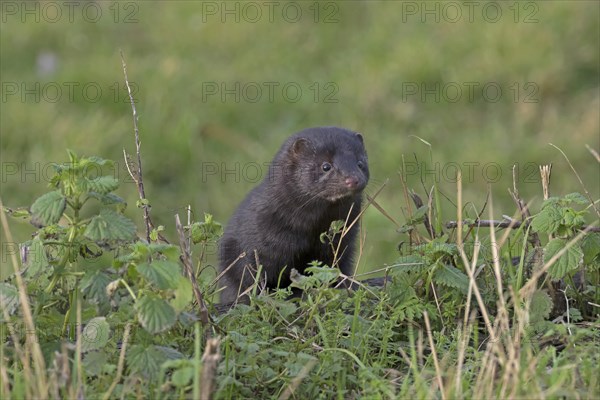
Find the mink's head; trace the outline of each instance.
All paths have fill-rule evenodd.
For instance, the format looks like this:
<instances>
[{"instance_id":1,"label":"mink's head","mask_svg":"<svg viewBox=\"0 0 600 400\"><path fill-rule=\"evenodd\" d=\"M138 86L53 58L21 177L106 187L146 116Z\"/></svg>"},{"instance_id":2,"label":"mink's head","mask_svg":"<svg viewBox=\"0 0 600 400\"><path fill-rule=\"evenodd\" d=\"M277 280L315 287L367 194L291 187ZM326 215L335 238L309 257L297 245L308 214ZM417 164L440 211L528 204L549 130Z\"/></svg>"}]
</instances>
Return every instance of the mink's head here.
<instances>
[{"instance_id":1,"label":"mink's head","mask_svg":"<svg viewBox=\"0 0 600 400\"><path fill-rule=\"evenodd\" d=\"M368 160L362 136L356 132L336 127L319 127L304 130L290 137L283 146L275 161L284 162L287 158L288 162L284 176L287 186L298 193L325 200L329 202L335 202L341 199L359 194L366 187L369 177Z\"/></svg>"}]
</instances>

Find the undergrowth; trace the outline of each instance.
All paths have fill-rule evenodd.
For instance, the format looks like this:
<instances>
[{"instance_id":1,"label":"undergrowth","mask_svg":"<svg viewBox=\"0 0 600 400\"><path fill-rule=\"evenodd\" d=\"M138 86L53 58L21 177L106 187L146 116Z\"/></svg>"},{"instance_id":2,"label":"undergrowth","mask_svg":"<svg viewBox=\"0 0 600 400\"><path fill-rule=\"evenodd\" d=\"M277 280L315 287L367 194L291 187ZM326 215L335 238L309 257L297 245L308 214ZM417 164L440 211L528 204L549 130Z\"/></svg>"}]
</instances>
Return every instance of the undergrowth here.
<instances>
[{"instance_id":1,"label":"undergrowth","mask_svg":"<svg viewBox=\"0 0 600 400\"><path fill-rule=\"evenodd\" d=\"M37 230L11 254L15 273L0 284L2 305L0 377L0 392L4 398L124 397L147 398L461 398L548 397L593 398L598 396L600 234L597 228L598 202L578 193L547 198L533 217L525 205L515 217L494 221L492 202L485 203L491 220L482 220L483 211L461 206L460 178L457 193L457 221L439 221L435 199L428 199L426 206L416 193L410 192L416 206L405 204L406 224L399 228L398 258L384 269L383 286L361 282L356 290L334 289L341 272L315 262L306 276L295 275L292 286L304 289L302 298L289 298L290 287L267 294L255 289L249 305L240 304L226 312L215 306L216 275L202 263L202 254L216 245L223 228L207 214L201 222L188 221L183 240L189 247L167 243L157 227L147 232L150 242L137 236L135 224L121 213L127 206L116 193L119 183L111 174L112 162L96 157L81 157L70 151L68 162L55 165L49 191L27 208L3 209L15 218L29 221ZM182 260L192 255L194 280L188 278ZM207 308L210 318L203 320L198 305ZM3 211L2 222L5 235L11 234ZM141 209L150 203L143 199L137 204Z\"/></svg>"}]
</instances>

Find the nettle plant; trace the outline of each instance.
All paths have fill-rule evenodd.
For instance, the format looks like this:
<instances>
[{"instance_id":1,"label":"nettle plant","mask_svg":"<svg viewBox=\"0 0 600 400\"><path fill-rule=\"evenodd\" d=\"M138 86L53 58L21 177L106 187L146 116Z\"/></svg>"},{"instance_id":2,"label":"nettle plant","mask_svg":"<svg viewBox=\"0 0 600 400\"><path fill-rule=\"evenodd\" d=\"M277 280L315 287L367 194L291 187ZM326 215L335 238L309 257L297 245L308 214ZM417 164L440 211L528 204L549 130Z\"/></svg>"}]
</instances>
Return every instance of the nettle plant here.
<instances>
[{"instance_id":1,"label":"nettle plant","mask_svg":"<svg viewBox=\"0 0 600 400\"><path fill-rule=\"evenodd\" d=\"M445 324L462 314L469 285L469 281L452 231L438 233L435 237L426 239L418 233L418 225L424 223L429 210L426 205L419 208L399 231L410 232L412 239L418 238L417 244L400 247L401 255L391 267L392 282L390 288L391 301L398 307L404 307L409 317L418 316L432 304L436 304L440 312L431 314L434 321L440 318ZM580 193L573 193L560 197L553 197L543 202L539 213L528 220L512 232L507 243L498 249L502 280L514 289L519 290L533 273L547 263L583 230L593 204ZM569 308L562 316L576 322L586 315L595 312L588 306L590 302L597 305L600 300L600 233L590 231L567 249L547 271L545 280L538 283L538 290L532 295L530 311L532 324L560 316L566 306L557 304L569 298ZM465 224L476 228L466 229L463 246L470 260L475 246L479 247L476 277L482 296L488 307L495 309L498 297L494 288L493 255L485 230L490 228L476 227L478 220L465 218ZM540 236L545 245L530 239L535 235ZM517 243L523 243L524 249L518 249Z\"/></svg>"},{"instance_id":2,"label":"nettle plant","mask_svg":"<svg viewBox=\"0 0 600 400\"><path fill-rule=\"evenodd\" d=\"M114 162L97 157L79 157L69 150L69 162L53 165L54 174L50 181L51 190L37 199L28 210L7 210L12 216L27 219L38 228L29 241L21 244L22 268L20 272L27 287L39 331L38 336L48 349L56 349L64 337L75 340L77 323L85 325L82 337L84 351L102 349L109 340L109 331L117 329L132 321L138 323L146 333L140 337L148 337L173 327L192 300L192 284L183 276L179 247L168 244L150 243L137 239L135 223L123 214L126 207L125 201L113 192L119 188L119 181L109 171L114 170ZM15 314L20 303L13 276L0 284L0 294L16 322L20 321ZM203 229L209 232L200 238L210 240L217 224L209 219L210 224L195 224L193 228L196 237ZM81 307L81 320L77 319L76 307ZM147 360L139 362L139 370L144 368ZM149 236L157 237L157 229Z\"/></svg>"}]
</instances>

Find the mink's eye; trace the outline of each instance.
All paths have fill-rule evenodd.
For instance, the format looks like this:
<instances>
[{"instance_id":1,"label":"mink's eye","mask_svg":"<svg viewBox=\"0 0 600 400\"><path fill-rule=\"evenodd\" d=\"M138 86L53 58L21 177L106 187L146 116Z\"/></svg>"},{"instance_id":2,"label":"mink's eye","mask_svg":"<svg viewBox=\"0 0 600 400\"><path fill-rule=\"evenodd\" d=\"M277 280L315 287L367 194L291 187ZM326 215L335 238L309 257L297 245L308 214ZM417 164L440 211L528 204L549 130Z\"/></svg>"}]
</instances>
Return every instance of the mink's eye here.
<instances>
[{"instance_id":1,"label":"mink's eye","mask_svg":"<svg viewBox=\"0 0 600 400\"><path fill-rule=\"evenodd\" d=\"M324 162L321 167L324 172L327 172L331 170L332 169L332 165L330 163L326 162Z\"/></svg>"},{"instance_id":2,"label":"mink's eye","mask_svg":"<svg viewBox=\"0 0 600 400\"><path fill-rule=\"evenodd\" d=\"M358 168L362 170L365 168L364 162L361 160L359 160L357 164Z\"/></svg>"}]
</instances>

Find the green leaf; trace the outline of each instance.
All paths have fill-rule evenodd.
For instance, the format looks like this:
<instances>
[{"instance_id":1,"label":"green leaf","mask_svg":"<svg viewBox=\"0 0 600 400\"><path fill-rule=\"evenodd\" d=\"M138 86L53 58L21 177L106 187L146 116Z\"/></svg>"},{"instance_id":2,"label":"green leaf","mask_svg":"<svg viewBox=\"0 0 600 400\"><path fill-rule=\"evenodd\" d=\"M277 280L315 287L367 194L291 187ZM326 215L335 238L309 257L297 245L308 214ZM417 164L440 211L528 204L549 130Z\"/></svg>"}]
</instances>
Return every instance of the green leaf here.
<instances>
[{"instance_id":1,"label":"green leaf","mask_svg":"<svg viewBox=\"0 0 600 400\"><path fill-rule=\"evenodd\" d=\"M549 268L548 273L552 279L560 279L567 275L571 271L577 269L583 259L583 253L579 245L575 244L570 248ZM544 263L546 263L556 254L566 246L567 241L562 239L553 239L545 246L544 253Z\"/></svg>"},{"instance_id":2,"label":"green leaf","mask_svg":"<svg viewBox=\"0 0 600 400\"><path fill-rule=\"evenodd\" d=\"M569 310L564 312L563 315L564 316L566 321L567 314L571 322L579 322L583 320L583 317L580 311L576 308L570 308Z\"/></svg>"},{"instance_id":3,"label":"green leaf","mask_svg":"<svg viewBox=\"0 0 600 400\"><path fill-rule=\"evenodd\" d=\"M91 319L86 325L82 332L82 351L85 352L92 350L97 350L103 348L107 344L109 339L110 327L105 317L97 317Z\"/></svg>"},{"instance_id":4,"label":"green leaf","mask_svg":"<svg viewBox=\"0 0 600 400\"><path fill-rule=\"evenodd\" d=\"M126 359L128 367L130 368L133 373L138 373L150 380L156 379L160 371L160 367L163 362L167 361L167 358L163 352L155 346L151 345L146 347L141 345L133 345L127 353Z\"/></svg>"},{"instance_id":5,"label":"green leaf","mask_svg":"<svg viewBox=\"0 0 600 400\"><path fill-rule=\"evenodd\" d=\"M43 244L43 243L39 237L32 240L27 252L27 257L24 265L26 269L25 276L28 278L32 278L36 276L46 268L49 264Z\"/></svg>"},{"instance_id":6,"label":"green leaf","mask_svg":"<svg viewBox=\"0 0 600 400\"><path fill-rule=\"evenodd\" d=\"M94 241L111 240L121 240L123 241L135 239L136 225L128 218L110 209L102 209L99 215L92 218L85 231L84 236Z\"/></svg>"},{"instance_id":7,"label":"green leaf","mask_svg":"<svg viewBox=\"0 0 600 400\"><path fill-rule=\"evenodd\" d=\"M106 353L102 351L91 351L84 355L83 362L84 369L87 376L97 376L101 375L103 371L105 366L109 362L108 357Z\"/></svg>"},{"instance_id":8,"label":"green leaf","mask_svg":"<svg viewBox=\"0 0 600 400\"><path fill-rule=\"evenodd\" d=\"M571 193L564 196L564 199L570 202L573 202L577 204L584 205L588 204L589 202L583 195L577 192L573 192L575 193Z\"/></svg>"},{"instance_id":9,"label":"green leaf","mask_svg":"<svg viewBox=\"0 0 600 400\"><path fill-rule=\"evenodd\" d=\"M390 267L394 267L392 269L407 272L420 272L426 270L428 267L428 265L422 257L418 255L414 254L412 255L402 256L395 261Z\"/></svg>"},{"instance_id":10,"label":"green leaf","mask_svg":"<svg viewBox=\"0 0 600 400\"><path fill-rule=\"evenodd\" d=\"M117 189L119 185L119 181L112 176L101 176L93 179L86 178L87 187L89 192L95 192L100 194L105 195Z\"/></svg>"},{"instance_id":11,"label":"green leaf","mask_svg":"<svg viewBox=\"0 0 600 400\"><path fill-rule=\"evenodd\" d=\"M539 214L534 217L532 221L532 226L535 231L540 232L551 234L555 232L560 225L563 216L560 208L556 204L552 203L547 203L547 205L543 207Z\"/></svg>"},{"instance_id":12,"label":"green leaf","mask_svg":"<svg viewBox=\"0 0 600 400\"><path fill-rule=\"evenodd\" d=\"M19 219L26 220L31 218L31 213L29 209L25 208L21 208L13 209L6 207L4 207L4 212L16 219Z\"/></svg>"},{"instance_id":13,"label":"green leaf","mask_svg":"<svg viewBox=\"0 0 600 400\"><path fill-rule=\"evenodd\" d=\"M170 303L173 308L179 313L181 312L192 302L193 296L192 284L188 279L180 275L176 287L174 300L173 298Z\"/></svg>"},{"instance_id":14,"label":"green leaf","mask_svg":"<svg viewBox=\"0 0 600 400\"><path fill-rule=\"evenodd\" d=\"M136 307L138 314L138 318L142 326L150 333L158 333L168 329L173 326L176 320L176 313L172 306L168 304L165 300L153 294L147 294L137 300Z\"/></svg>"},{"instance_id":15,"label":"green leaf","mask_svg":"<svg viewBox=\"0 0 600 400\"><path fill-rule=\"evenodd\" d=\"M595 233L589 233L584 237L580 243L582 250L584 255L583 260L584 265L588 266L592 266L596 263L600 262L600 233L593 232Z\"/></svg>"},{"instance_id":16,"label":"green leaf","mask_svg":"<svg viewBox=\"0 0 600 400\"><path fill-rule=\"evenodd\" d=\"M115 163L111 160L104 159L100 157L94 156L88 157L82 157L76 164L77 169L83 172L82 176L89 177L93 175L99 175L102 170L102 167L113 167Z\"/></svg>"},{"instance_id":17,"label":"green leaf","mask_svg":"<svg viewBox=\"0 0 600 400\"><path fill-rule=\"evenodd\" d=\"M414 213L411 218L406 221L405 225L414 225L420 223L424 221L426 215L428 214L429 208L427 205L422 205L424 206L419 207Z\"/></svg>"},{"instance_id":18,"label":"green leaf","mask_svg":"<svg viewBox=\"0 0 600 400\"><path fill-rule=\"evenodd\" d=\"M321 283L331 283L335 281L340 275L340 271L336 268L332 268L328 266L312 266L306 268L305 271L310 274L310 276L316 280Z\"/></svg>"},{"instance_id":19,"label":"green leaf","mask_svg":"<svg viewBox=\"0 0 600 400\"><path fill-rule=\"evenodd\" d=\"M62 195L60 191L53 191L43 195L36 200L31 207L32 219L32 223L36 226L45 226L58 223L66 207L66 198Z\"/></svg>"},{"instance_id":20,"label":"green leaf","mask_svg":"<svg viewBox=\"0 0 600 400\"><path fill-rule=\"evenodd\" d=\"M137 266L137 271L148 280L162 290L169 289L173 289L177 288L177 285L181 276L181 268L177 263L165 260L155 260L151 263L142 263Z\"/></svg>"},{"instance_id":21,"label":"green leaf","mask_svg":"<svg viewBox=\"0 0 600 400\"><path fill-rule=\"evenodd\" d=\"M562 224L563 224L570 228L577 229L583 225L585 221L581 212L577 212L570 208L566 208L563 213Z\"/></svg>"},{"instance_id":22,"label":"green leaf","mask_svg":"<svg viewBox=\"0 0 600 400\"><path fill-rule=\"evenodd\" d=\"M94 192L89 192L88 195L90 197L100 201L102 204L106 205L121 204L125 204L125 200L122 198L112 193L102 194Z\"/></svg>"},{"instance_id":23,"label":"green leaf","mask_svg":"<svg viewBox=\"0 0 600 400\"><path fill-rule=\"evenodd\" d=\"M173 372L171 380L174 386L182 388L190 384L192 379L194 375L194 369L190 367L183 367Z\"/></svg>"},{"instance_id":24,"label":"green leaf","mask_svg":"<svg viewBox=\"0 0 600 400\"><path fill-rule=\"evenodd\" d=\"M553 302L552 299L545 290L538 290L533 293L531 300L529 312L530 323L533 324L548 319L553 306Z\"/></svg>"},{"instance_id":25,"label":"green leaf","mask_svg":"<svg viewBox=\"0 0 600 400\"><path fill-rule=\"evenodd\" d=\"M82 292L86 297L87 300L98 304L102 303L108 300L108 296L106 290L107 285L111 282L111 278L100 270L95 271L87 271L80 283L80 288Z\"/></svg>"},{"instance_id":26,"label":"green leaf","mask_svg":"<svg viewBox=\"0 0 600 400\"><path fill-rule=\"evenodd\" d=\"M15 312L16 309L19 304L18 293L17 289L12 285L4 282L0 282L0 302L6 309L10 316Z\"/></svg>"},{"instance_id":27,"label":"green leaf","mask_svg":"<svg viewBox=\"0 0 600 400\"><path fill-rule=\"evenodd\" d=\"M437 269L433 277L434 282L443 284L449 287L457 288L466 294L468 290L469 280L468 276L464 273L455 267L451 265L443 265Z\"/></svg>"},{"instance_id":28,"label":"green leaf","mask_svg":"<svg viewBox=\"0 0 600 400\"><path fill-rule=\"evenodd\" d=\"M221 224L217 222L213 221L213 218L211 214L205 213L204 216L204 222L197 222L190 225L190 234L193 244L204 242L217 240L223 233L223 228Z\"/></svg>"}]
</instances>

